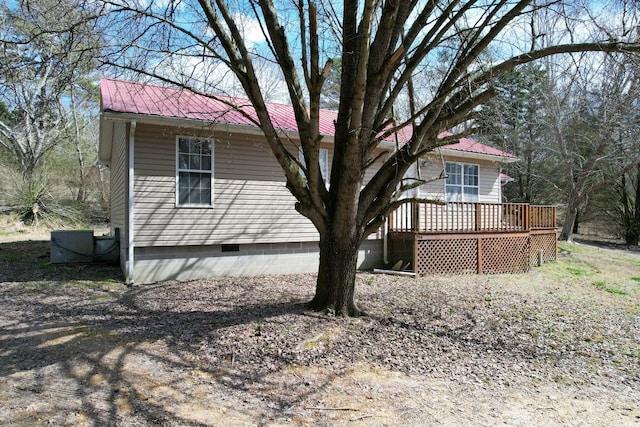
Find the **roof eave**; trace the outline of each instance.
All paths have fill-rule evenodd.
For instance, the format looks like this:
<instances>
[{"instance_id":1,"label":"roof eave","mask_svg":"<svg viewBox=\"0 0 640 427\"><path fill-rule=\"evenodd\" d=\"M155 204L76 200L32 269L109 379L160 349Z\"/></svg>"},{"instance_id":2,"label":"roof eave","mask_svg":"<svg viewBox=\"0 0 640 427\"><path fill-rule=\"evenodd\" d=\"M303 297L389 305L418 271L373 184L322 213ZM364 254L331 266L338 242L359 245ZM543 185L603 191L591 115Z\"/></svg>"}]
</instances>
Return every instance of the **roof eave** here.
<instances>
[{"instance_id":1,"label":"roof eave","mask_svg":"<svg viewBox=\"0 0 640 427\"><path fill-rule=\"evenodd\" d=\"M205 125L216 131L228 131L241 132L245 134L264 136L263 132L257 126L223 123L198 119L194 119L175 117L170 117L155 115L109 111L108 110L101 113L101 142L102 140L102 128L107 122L136 120L138 124L144 124L179 127L194 128L201 128ZM383 141L378 146L385 151L391 151L395 150L396 146L395 142ZM288 137L294 139L299 139L298 132L291 130L283 130L279 130ZM334 135L323 134L323 142L334 143Z\"/></svg>"},{"instance_id":2,"label":"roof eave","mask_svg":"<svg viewBox=\"0 0 640 427\"><path fill-rule=\"evenodd\" d=\"M224 129L235 130L241 130L245 133L263 134L258 127L254 126L225 123L210 121L199 119L193 119L177 117L172 117L134 113L109 111L109 110L101 112L101 118L107 121L129 121L135 119L138 124L145 124L166 126L183 127L191 128L195 127L200 128L208 126L213 130L220 130Z\"/></svg>"},{"instance_id":3,"label":"roof eave","mask_svg":"<svg viewBox=\"0 0 640 427\"><path fill-rule=\"evenodd\" d=\"M480 153L465 151L443 148L445 147L441 147L434 150L434 152L440 153L447 156L454 156L472 159L476 159L483 160L505 163L512 163L517 162L521 160L516 157L497 155L485 153Z\"/></svg>"}]
</instances>

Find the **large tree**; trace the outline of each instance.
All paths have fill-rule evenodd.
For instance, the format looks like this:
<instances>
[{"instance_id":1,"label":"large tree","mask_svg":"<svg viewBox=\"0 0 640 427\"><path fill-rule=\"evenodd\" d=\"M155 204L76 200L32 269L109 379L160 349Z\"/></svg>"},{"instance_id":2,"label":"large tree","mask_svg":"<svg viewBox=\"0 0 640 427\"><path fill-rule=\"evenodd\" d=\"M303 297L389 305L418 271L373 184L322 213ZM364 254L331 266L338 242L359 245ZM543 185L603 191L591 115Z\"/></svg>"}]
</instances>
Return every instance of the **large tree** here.
<instances>
[{"instance_id":1,"label":"large tree","mask_svg":"<svg viewBox=\"0 0 640 427\"><path fill-rule=\"evenodd\" d=\"M94 34L93 21L85 10L73 1L31 0L2 3L0 23L0 101L5 105L6 113L0 116L0 146L21 172L25 182L29 182L45 156L57 145L69 137L70 121L67 116L69 90L79 78L86 75L95 65L92 60L96 53L99 37Z\"/></svg>"},{"instance_id":2,"label":"large tree","mask_svg":"<svg viewBox=\"0 0 640 427\"><path fill-rule=\"evenodd\" d=\"M613 13L607 23L616 20L615 33L602 34L580 8L566 9L566 2L546 1L467 0L463 1L407 0L346 0L338 2L251 0L189 0L169 2L136 2L125 0L104 0L113 48L107 63L200 92L216 92L227 76L222 69L232 74L257 112L257 122L285 175L288 189L297 200L295 209L312 222L319 232L320 262L315 296L310 305L315 309L331 308L338 315L357 315L354 297L357 252L362 241L382 225L388 213L398 206L397 195L416 183L405 183L402 176L420 156L452 140L437 138L440 133L469 121L478 107L495 95L491 79L517 66L556 54L587 51L617 52L638 51L635 34L619 21L633 15ZM289 151L282 133L275 128L265 104L265 94L256 65L257 58L272 64L281 74L298 126L299 145L304 155L304 164L298 160L297 150ZM340 90L334 140L335 145L329 188L324 185L319 166L319 113L323 87L334 57L340 57ZM582 25L567 38L540 49L514 42L520 24L539 8L560 15L572 14ZM383 140L403 128L406 136L368 182L364 181L365 171L375 164ZM417 91L407 91L414 75L428 73L436 77ZM400 120L392 115L395 104L409 98L411 116Z\"/></svg>"},{"instance_id":3,"label":"large tree","mask_svg":"<svg viewBox=\"0 0 640 427\"><path fill-rule=\"evenodd\" d=\"M545 101L552 135L548 149L554 150L557 154L556 167L557 171L550 179L560 191L565 207L562 229L559 238L563 240L571 240L578 213L586 205L587 201L600 191L609 191L618 179L640 164L640 145L636 139L638 123L637 105L640 100L640 80L634 64L624 63L611 57L594 65L590 57L587 66L580 66L571 73L571 78L564 84L560 84L546 94Z\"/></svg>"},{"instance_id":4,"label":"large tree","mask_svg":"<svg viewBox=\"0 0 640 427\"><path fill-rule=\"evenodd\" d=\"M503 171L513 178L513 182L503 188L503 197L506 201L524 203L550 204L559 202L556 189L547 179L557 171L556 157L548 148L550 135L543 95L548 90L547 83L548 79L546 71L538 64L527 64L510 71L497 78L494 84L497 95L482 108L478 116L477 123L480 133L494 145L517 156L519 161L503 165Z\"/></svg>"}]
</instances>

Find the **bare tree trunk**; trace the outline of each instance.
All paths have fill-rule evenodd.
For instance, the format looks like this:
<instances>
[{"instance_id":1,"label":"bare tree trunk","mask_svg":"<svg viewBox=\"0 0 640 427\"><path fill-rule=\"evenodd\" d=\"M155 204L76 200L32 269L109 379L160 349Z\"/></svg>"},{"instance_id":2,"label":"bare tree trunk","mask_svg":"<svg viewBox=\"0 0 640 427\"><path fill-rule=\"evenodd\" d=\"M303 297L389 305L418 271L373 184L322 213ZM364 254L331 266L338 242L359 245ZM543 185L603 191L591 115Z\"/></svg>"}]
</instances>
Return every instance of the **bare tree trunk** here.
<instances>
[{"instance_id":1,"label":"bare tree trunk","mask_svg":"<svg viewBox=\"0 0 640 427\"><path fill-rule=\"evenodd\" d=\"M558 240L571 242L573 233L574 225L578 215L578 210L579 204L577 199L575 196L570 198L565 215L562 230Z\"/></svg>"},{"instance_id":2,"label":"bare tree trunk","mask_svg":"<svg viewBox=\"0 0 640 427\"><path fill-rule=\"evenodd\" d=\"M74 142L79 168L79 177L78 190L76 200L78 202L84 202L86 198L86 173L85 169L86 167L84 157L81 146L81 136L80 127L78 121L74 93L72 88L71 93L71 107L74 130Z\"/></svg>"},{"instance_id":3,"label":"bare tree trunk","mask_svg":"<svg viewBox=\"0 0 640 427\"><path fill-rule=\"evenodd\" d=\"M315 295L309 305L312 309L332 311L335 315L356 316L360 313L354 302L355 279L358 253L360 242L351 240L342 236L333 237L321 236L320 245L320 262Z\"/></svg>"},{"instance_id":4,"label":"bare tree trunk","mask_svg":"<svg viewBox=\"0 0 640 427\"><path fill-rule=\"evenodd\" d=\"M109 191L107 187L107 180L105 176L105 167L100 164L97 161L94 167L97 169L100 189L100 204L106 217L110 219L110 204Z\"/></svg>"},{"instance_id":5,"label":"bare tree trunk","mask_svg":"<svg viewBox=\"0 0 640 427\"><path fill-rule=\"evenodd\" d=\"M628 228L625 234L625 241L627 245L633 245L637 246L640 241L640 165L636 169L635 199L631 205L633 208L633 214L630 218L630 223Z\"/></svg>"}]
</instances>

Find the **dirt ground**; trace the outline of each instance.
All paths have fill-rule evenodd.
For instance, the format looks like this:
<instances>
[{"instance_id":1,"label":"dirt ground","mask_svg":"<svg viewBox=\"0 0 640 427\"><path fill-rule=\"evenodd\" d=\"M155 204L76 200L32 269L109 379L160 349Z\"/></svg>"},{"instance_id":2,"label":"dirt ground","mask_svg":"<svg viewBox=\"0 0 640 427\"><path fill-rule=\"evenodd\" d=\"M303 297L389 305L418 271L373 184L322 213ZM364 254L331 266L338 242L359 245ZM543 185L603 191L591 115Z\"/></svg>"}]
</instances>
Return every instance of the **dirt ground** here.
<instances>
[{"instance_id":1,"label":"dirt ground","mask_svg":"<svg viewBox=\"0 0 640 427\"><path fill-rule=\"evenodd\" d=\"M314 275L294 275L161 283L126 288L116 267L91 265L62 266L48 264L48 245L43 236L24 233L0 233L0 358L0 426L142 426L153 425L180 426L383 426L387 425L516 426L526 425L621 426L640 425L640 251L617 246L564 245L557 261L522 275L464 276L412 278L362 273L357 278L356 299L367 315L350 320L307 311L304 305L314 293Z\"/></svg>"}]
</instances>

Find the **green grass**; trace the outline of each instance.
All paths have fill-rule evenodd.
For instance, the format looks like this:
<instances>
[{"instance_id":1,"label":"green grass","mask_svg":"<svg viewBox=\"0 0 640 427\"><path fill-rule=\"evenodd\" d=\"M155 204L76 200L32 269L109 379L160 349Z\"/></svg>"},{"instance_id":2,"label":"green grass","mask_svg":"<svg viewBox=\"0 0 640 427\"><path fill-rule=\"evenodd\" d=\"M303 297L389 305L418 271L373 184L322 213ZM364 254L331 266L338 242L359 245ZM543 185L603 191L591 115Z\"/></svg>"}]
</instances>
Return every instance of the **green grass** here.
<instances>
[{"instance_id":1,"label":"green grass","mask_svg":"<svg viewBox=\"0 0 640 427\"><path fill-rule=\"evenodd\" d=\"M620 295L627 295L628 293L627 291L609 286L607 286L606 282L602 281L603 280L599 280L592 283L597 288L605 291L611 294Z\"/></svg>"},{"instance_id":2,"label":"green grass","mask_svg":"<svg viewBox=\"0 0 640 427\"><path fill-rule=\"evenodd\" d=\"M572 267L567 267L566 270L571 274L575 276L589 276L593 275L593 273L586 270L574 268Z\"/></svg>"},{"instance_id":3,"label":"green grass","mask_svg":"<svg viewBox=\"0 0 640 427\"><path fill-rule=\"evenodd\" d=\"M612 294L621 295L628 295L628 293L627 291L615 288L608 287L604 289L606 290L605 291Z\"/></svg>"}]
</instances>

